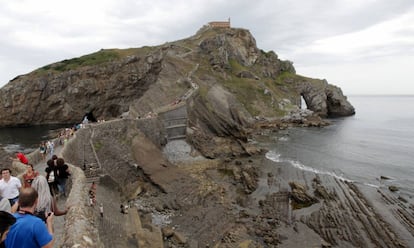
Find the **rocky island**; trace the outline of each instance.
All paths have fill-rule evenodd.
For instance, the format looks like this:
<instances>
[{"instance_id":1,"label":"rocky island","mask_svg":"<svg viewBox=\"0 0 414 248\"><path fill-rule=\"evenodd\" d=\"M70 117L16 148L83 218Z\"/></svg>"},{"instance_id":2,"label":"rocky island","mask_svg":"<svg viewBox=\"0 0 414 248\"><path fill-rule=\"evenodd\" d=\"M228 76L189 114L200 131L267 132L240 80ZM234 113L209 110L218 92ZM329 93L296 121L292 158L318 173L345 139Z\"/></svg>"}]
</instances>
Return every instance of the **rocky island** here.
<instances>
[{"instance_id":1,"label":"rocky island","mask_svg":"<svg viewBox=\"0 0 414 248\"><path fill-rule=\"evenodd\" d=\"M319 175L276 164L265 157L266 149L254 140L266 137L266 132L274 132L294 126L305 127L322 127L330 122L326 118L352 115L356 112L339 88L323 80L297 75L292 62L280 60L274 51L266 52L257 48L254 37L245 29L206 25L191 37L157 46L126 49L104 49L92 54L51 64L25 75L18 76L0 90L0 126L78 123L85 113L93 113L101 122L90 124L76 132L75 136L64 148L62 156L76 168L68 201L80 203L69 211L65 225L66 232L60 244L66 247L409 247L413 242L414 222L411 202L401 201L387 191L368 188L325 175ZM87 184L94 180L98 182L98 198L111 212L106 211L107 222L101 223L87 203ZM119 204L129 202L131 208L126 218L118 210ZM306 103L307 110L300 105L302 97ZM121 220L115 223L111 218Z\"/></svg>"}]
</instances>

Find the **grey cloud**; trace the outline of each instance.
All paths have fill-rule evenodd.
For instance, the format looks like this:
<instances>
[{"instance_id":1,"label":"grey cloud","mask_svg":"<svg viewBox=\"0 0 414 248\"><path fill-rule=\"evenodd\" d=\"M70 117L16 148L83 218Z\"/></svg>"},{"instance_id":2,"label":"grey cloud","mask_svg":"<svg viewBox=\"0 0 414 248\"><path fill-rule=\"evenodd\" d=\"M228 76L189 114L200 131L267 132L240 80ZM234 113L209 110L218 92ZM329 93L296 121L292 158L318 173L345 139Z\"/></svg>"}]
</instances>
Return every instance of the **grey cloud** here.
<instances>
[{"instance_id":1,"label":"grey cloud","mask_svg":"<svg viewBox=\"0 0 414 248\"><path fill-rule=\"evenodd\" d=\"M272 0L228 0L164 1L160 0L144 1L117 0L112 2L109 8L105 8L106 19L92 24L85 23L75 26L68 26L69 20L64 20L58 13L46 12L35 15L12 12L5 4L0 10L0 31L2 35L0 42L0 52L3 61L12 60L16 67L26 68L22 74L47 64L97 51L102 48L115 48L138 47L146 45L155 45L188 37L210 21L231 18L232 26L249 29L256 39L258 47L266 51L272 50L285 59L293 60L296 66L321 64L321 66L349 61L354 58L362 60L374 59L383 56L396 55L413 52L412 44L401 43L370 47L353 57L312 53L306 50L307 46L315 41L347 33L357 32L405 13L414 11L414 0L392 0L362 1L350 11L345 4L349 1L339 0L324 1L320 0ZM61 38L49 47L42 47L40 51L31 46L23 46L13 39L15 33L28 27L33 31L44 31ZM413 29L399 30L395 35L409 38L413 36ZM0 82L4 81L6 72L2 72ZM2 20L9 20L6 26ZM16 75L7 76L9 80ZM20 21L14 23L14 17ZM77 18L75 12L72 18ZM31 40L25 41L30 44Z\"/></svg>"}]
</instances>

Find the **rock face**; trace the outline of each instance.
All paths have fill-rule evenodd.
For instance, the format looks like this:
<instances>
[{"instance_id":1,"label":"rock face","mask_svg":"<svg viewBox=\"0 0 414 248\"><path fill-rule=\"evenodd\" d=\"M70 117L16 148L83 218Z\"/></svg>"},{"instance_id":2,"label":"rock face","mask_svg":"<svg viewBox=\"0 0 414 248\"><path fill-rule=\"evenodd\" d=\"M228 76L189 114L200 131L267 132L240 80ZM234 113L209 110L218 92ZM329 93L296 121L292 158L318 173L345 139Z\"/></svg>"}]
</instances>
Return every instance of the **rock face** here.
<instances>
[{"instance_id":1,"label":"rock face","mask_svg":"<svg viewBox=\"0 0 414 248\"><path fill-rule=\"evenodd\" d=\"M86 112L93 111L95 115L107 118L117 117L123 112L127 111L130 103L144 94L152 83L156 81L161 69L161 62L162 56L158 54L149 54L145 57L134 56L101 65L80 67L76 70L64 71L60 73L50 73L38 75L34 73L18 77L9 83L0 90L0 106L1 126L32 125L50 123L79 123Z\"/></svg>"},{"instance_id":2,"label":"rock face","mask_svg":"<svg viewBox=\"0 0 414 248\"><path fill-rule=\"evenodd\" d=\"M333 85L328 84L325 79L319 82L320 86L316 87L309 81L303 81L297 84L298 89L300 93L303 97L306 103L308 108L323 117L330 117L347 116L355 114L354 107L348 102L346 97L343 94L340 88Z\"/></svg>"},{"instance_id":3,"label":"rock face","mask_svg":"<svg viewBox=\"0 0 414 248\"><path fill-rule=\"evenodd\" d=\"M190 127L194 130L194 137L201 139L211 134L218 138L213 144L220 142L220 138L231 135L235 140L246 140L246 132L255 117L272 118L281 118L291 110L300 108L300 96L304 97L309 109L323 117L352 115L355 111L338 88L322 80L307 78L296 74L291 61L281 61L273 51L265 52L257 48L255 39L248 30L242 29L204 27L192 37L160 46L121 50L102 50L95 53L45 66L31 73L16 77L0 90L0 126L11 126L62 123L79 123L85 113L92 112L97 119L113 119L121 116L135 118L144 117L148 112L157 113L162 108L172 103L186 100L188 107ZM190 96L186 94L190 89L194 91ZM198 139L192 139L196 145Z\"/></svg>"},{"instance_id":4,"label":"rock face","mask_svg":"<svg viewBox=\"0 0 414 248\"><path fill-rule=\"evenodd\" d=\"M247 30L241 29L230 29L225 32L212 37L204 39L200 44L200 48L202 52L208 55L211 65L216 66L220 68L231 68L230 61L233 60L239 61L241 65L247 66L251 66L255 64L260 55L260 50L257 48L255 39L251 35Z\"/></svg>"},{"instance_id":5,"label":"rock face","mask_svg":"<svg viewBox=\"0 0 414 248\"><path fill-rule=\"evenodd\" d=\"M298 208L307 207L313 204L318 202L318 200L308 194L305 186L300 184L296 182L290 182L289 184L292 190L291 193L291 197L295 206L295 208Z\"/></svg>"}]
</instances>

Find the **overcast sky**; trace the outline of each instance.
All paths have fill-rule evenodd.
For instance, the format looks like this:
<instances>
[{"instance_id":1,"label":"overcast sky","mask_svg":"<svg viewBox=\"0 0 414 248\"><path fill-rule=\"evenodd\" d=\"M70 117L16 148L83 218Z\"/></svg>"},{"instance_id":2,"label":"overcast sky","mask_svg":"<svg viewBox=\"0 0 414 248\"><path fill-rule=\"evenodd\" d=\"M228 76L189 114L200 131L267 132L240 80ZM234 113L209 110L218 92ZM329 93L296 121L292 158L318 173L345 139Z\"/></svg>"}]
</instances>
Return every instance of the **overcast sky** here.
<instances>
[{"instance_id":1,"label":"overcast sky","mask_svg":"<svg viewBox=\"0 0 414 248\"><path fill-rule=\"evenodd\" d=\"M249 29L255 38L259 48L267 51L274 50L281 59L293 61L298 74L316 78L325 78L330 83L341 87L345 95L364 94L414 94L414 0L255 0L168 0L69 0L0 0L0 87L18 75L25 74L45 65L59 61L88 54L104 48L125 48L158 45L188 37L196 33L199 28L211 21L224 21L231 17L231 26Z\"/></svg>"}]
</instances>

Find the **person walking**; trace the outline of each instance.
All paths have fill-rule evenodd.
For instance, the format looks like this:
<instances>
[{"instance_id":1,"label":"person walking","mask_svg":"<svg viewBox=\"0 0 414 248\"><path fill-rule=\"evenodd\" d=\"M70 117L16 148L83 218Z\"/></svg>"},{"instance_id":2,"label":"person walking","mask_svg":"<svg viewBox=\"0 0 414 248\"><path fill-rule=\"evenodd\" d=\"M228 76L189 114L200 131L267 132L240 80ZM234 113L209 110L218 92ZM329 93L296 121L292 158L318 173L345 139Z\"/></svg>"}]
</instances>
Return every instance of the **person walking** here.
<instances>
[{"instance_id":1,"label":"person walking","mask_svg":"<svg viewBox=\"0 0 414 248\"><path fill-rule=\"evenodd\" d=\"M46 224L39 218L33 215L34 214L38 199L38 192L33 188L23 188L20 193L19 204L19 211L13 214L16 219L16 223L11 227L5 241L6 247L11 247L52 248L54 243L53 232L53 213L47 216Z\"/></svg>"},{"instance_id":2,"label":"person walking","mask_svg":"<svg viewBox=\"0 0 414 248\"><path fill-rule=\"evenodd\" d=\"M58 175L57 178L57 186L59 191L59 195L61 196L65 196L66 198L66 184L67 180L70 175L69 167L68 166L65 162L63 158L57 158L56 163Z\"/></svg>"},{"instance_id":3,"label":"person walking","mask_svg":"<svg viewBox=\"0 0 414 248\"><path fill-rule=\"evenodd\" d=\"M32 164L28 164L26 167L26 171L23 175L23 186L24 188L31 187L31 182L32 184L33 179L39 175L39 172L35 171Z\"/></svg>"},{"instance_id":4,"label":"person walking","mask_svg":"<svg viewBox=\"0 0 414 248\"><path fill-rule=\"evenodd\" d=\"M103 217L104 211L103 207L103 203L101 203L99 207L100 215L102 219Z\"/></svg>"},{"instance_id":5,"label":"person walking","mask_svg":"<svg viewBox=\"0 0 414 248\"><path fill-rule=\"evenodd\" d=\"M48 140L46 144L47 150L49 154L50 159L53 155L54 153L54 141L52 140Z\"/></svg>"},{"instance_id":6,"label":"person walking","mask_svg":"<svg viewBox=\"0 0 414 248\"><path fill-rule=\"evenodd\" d=\"M45 177L41 175L40 175L34 179L32 183L32 188L34 188L38 193L38 201L35 210L34 215L42 219L44 221L46 221L47 215L48 213L53 212L55 217L56 216L61 216L66 215L70 208L71 207L66 207L66 209L64 210L60 210L57 205L56 198L51 195L48 183Z\"/></svg>"},{"instance_id":7,"label":"person walking","mask_svg":"<svg viewBox=\"0 0 414 248\"><path fill-rule=\"evenodd\" d=\"M46 158L46 154L47 150L46 144L43 140L40 144L39 149L41 155L43 160L47 159Z\"/></svg>"},{"instance_id":8,"label":"person walking","mask_svg":"<svg viewBox=\"0 0 414 248\"><path fill-rule=\"evenodd\" d=\"M9 168L5 168L1 170L2 179L0 181L0 196L1 196L8 199L12 207L17 201L19 197L19 191L22 186L20 181L17 177L11 176L11 171Z\"/></svg>"},{"instance_id":9,"label":"person walking","mask_svg":"<svg viewBox=\"0 0 414 248\"><path fill-rule=\"evenodd\" d=\"M54 160L50 159L47 162L47 167L45 168L46 178L49 184L50 191L53 197L54 196L58 193L57 181L57 177L58 173L57 170L57 166L55 166Z\"/></svg>"}]
</instances>

